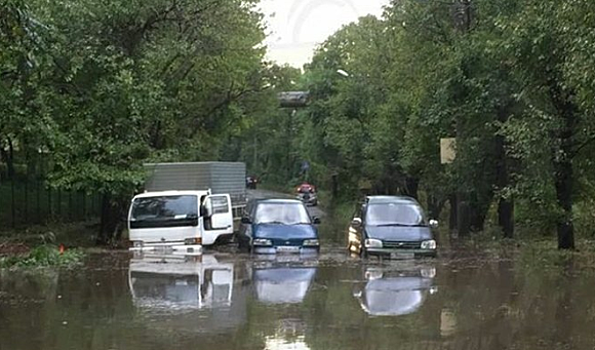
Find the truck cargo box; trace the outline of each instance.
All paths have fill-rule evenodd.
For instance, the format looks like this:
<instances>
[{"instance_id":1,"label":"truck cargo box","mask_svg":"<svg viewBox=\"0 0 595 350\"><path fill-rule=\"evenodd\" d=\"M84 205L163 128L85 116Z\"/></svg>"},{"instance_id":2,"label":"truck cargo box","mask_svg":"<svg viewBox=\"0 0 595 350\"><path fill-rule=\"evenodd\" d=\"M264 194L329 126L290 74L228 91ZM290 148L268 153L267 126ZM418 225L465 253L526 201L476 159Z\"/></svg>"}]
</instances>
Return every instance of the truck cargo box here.
<instances>
[{"instance_id":1,"label":"truck cargo box","mask_svg":"<svg viewBox=\"0 0 595 350\"><path fill-rule=\"evenodd\" d=\"M158 191L183 190L206 190L211 189L213 194L230 194L233 206L236 207L245 205L246 199L246 164L238 162L196 162L194 163L167 163L145 164L148 175L145 185L145 190L152 192Z\"/></svg>"}]
</instances>

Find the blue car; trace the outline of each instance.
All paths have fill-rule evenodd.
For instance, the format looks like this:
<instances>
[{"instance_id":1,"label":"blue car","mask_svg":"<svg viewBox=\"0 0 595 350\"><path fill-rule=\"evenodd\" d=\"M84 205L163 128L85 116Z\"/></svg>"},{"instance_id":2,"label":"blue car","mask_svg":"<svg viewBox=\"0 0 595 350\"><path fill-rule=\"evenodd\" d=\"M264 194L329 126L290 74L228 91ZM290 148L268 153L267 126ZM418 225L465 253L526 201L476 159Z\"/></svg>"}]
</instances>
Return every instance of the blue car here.
<instances>
[{"instance_id":1,"label":"blue car","mask_svg":"<svg viewBox=\"0 0 595 350\"><path fill-rule=\"evenodd\" d=\"M311 218L304 204L297 200L273 199L265 199L250 203L243 218L238 237L239 248L257 254L294 253L306 254L318 252L320 247L318 231L315 225L319 224L320 220L316 218Z\"/></svg>"}]
</instances>

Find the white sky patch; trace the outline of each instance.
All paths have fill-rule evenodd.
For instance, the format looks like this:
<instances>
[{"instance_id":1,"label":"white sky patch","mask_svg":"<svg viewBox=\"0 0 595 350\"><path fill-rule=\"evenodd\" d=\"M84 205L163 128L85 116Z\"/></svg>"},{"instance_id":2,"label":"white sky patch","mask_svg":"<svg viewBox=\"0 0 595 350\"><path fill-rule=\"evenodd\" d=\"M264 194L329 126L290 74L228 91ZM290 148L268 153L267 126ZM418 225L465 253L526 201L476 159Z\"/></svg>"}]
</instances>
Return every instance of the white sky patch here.
<instances>
[{"instance_id":1,"label":"white sky patch","mask_svg":"<svg viewBox=\"0 0 595 350\"><path fill-rule=\"evenodd\" d=\"M267 58L275 61L280 64L289 64L296 67L300 67L311 60L316 45L322 42L344 25L355 21L360 17L370 14L378 16L382 15L382 7L388 4L389 0L262 0L260 7L265 15L265 20L268 26L267 32L268 36L266 43L269 50Z\"/></svg>"}]
</instances>

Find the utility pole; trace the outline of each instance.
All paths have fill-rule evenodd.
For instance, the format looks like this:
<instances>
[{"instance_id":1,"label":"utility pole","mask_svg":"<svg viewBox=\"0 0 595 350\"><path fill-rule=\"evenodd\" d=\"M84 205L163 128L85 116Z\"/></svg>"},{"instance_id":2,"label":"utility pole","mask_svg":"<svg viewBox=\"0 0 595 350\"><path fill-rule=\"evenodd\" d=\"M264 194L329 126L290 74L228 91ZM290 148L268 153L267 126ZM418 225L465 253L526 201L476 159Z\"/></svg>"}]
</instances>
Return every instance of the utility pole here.
<instances>
[{"instance_id":1,"label":"utility pole","mask_svg":"<svg viewBox=\"0 0 595 350\"><path fill-rule=\"evenodd\" d=\"M469 236L471 223L470 220L470 210L471 210L466 193L460 189L460 185L458 185L456 196L456 212L455 214L457 218L456 224L457 230L459 236ZM454 7L454 25L460 32L462 36L466 35L469 31L471 27L472 16L471 13L471 0L455 0ZM460 146L463 137L464 129L462 123L461 117L457 114L455 124L455 132ZM467 71L465 67L462 67L463 74L466 75Z\"/></svg>"},{"instance_id":2,"label":"utility pole","mask_svg":"<svg viewBox=\"0 0 595 350\"><path fill-rule=\"evenodd\" d=\"M280 104L280 108L292 110L288 113L287 126L285 124L287 141L285 159L286 157L286 164L285 175L287 180L291 179L293 170L292 158L292 141L294 121L298 109L307 107L310 93L307 91L288 91L286 92L282 92L278 94L278 99Z\"/></svg>"}]
</instances>

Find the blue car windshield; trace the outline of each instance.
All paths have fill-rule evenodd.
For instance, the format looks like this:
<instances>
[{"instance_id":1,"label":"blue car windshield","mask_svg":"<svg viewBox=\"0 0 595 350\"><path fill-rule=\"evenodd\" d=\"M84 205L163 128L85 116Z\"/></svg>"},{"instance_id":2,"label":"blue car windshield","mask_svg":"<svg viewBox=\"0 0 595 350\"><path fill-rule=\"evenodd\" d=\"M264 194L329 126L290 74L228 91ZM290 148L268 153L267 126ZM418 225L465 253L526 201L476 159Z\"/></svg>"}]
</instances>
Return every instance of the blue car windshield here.
<instances>
[{"instance_id":1,"label":"blue car windshield","mask_svg":"<svg viewBox=\"0 0 595 350\"><path fill-rule=\"evenodd\" d=\"M411 226L424 225L425 221L422 209L417 205L406 203L379 203L377 204L369 204L366 213L366 224L373 226L385 226L396 225Z\"/></svg>"},{"instance_id":2,"label":"blue car windshield","mask_svg":"<svg viewBox=\"0 0 595 350\"><path fill-rule=\"evenodd\" d=\"M257 206L254 221L255 224L279 224L288 225L307 224L311 224L311 221L307 211L303 204L299 203L262 203Z\"/></svg>"}]
</instances>

